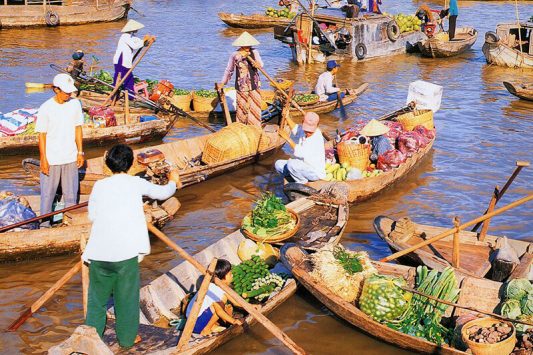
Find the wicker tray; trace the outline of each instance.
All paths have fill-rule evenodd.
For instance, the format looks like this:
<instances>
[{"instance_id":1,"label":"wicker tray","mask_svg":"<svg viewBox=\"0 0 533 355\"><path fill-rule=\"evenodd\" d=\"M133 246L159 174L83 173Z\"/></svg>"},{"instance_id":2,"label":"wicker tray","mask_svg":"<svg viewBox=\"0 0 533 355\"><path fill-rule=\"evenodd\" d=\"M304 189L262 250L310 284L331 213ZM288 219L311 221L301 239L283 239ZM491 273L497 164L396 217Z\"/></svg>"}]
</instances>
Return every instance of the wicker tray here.
<instances>
[{"instance_id":1,"label":"wicker tray","mask_svg":"<svg viewBox=\"0 0 533 355\"><path fill-rule=\"evenodd\" d=\"M267 236L263 237L258 236L247 230L241 227L241 232L247 237L257 242L275 243L283 241L288 239L292 237L299 230L301 222L300 218L294 210L287 208L287 211L292 214L293 218L297 221L295 227L291 230L283 234L272 237ZM251 212L247 215L247 216L251 216Z\"/></svg>"}]
</instances>

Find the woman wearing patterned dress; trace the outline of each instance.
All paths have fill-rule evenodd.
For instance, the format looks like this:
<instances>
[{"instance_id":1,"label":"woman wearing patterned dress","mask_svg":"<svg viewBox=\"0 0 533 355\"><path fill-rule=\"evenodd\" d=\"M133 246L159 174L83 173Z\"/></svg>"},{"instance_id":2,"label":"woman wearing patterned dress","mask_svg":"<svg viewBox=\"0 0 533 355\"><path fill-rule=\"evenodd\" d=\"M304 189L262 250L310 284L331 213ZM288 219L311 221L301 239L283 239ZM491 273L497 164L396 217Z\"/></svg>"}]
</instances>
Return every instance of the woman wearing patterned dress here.
<instances>
[{"instance_id":1,"label":"woman wearing patterned dress","mask_svg":"<svg viewBox=\"0 0 533 355\"><path fill-rule=\"evenodd\" d=\"M260 81L258 69L253 66L247 59L248 56L253 59L258 66L263 67L263 63L258 51L252 47L260 44L255 38L246 31L231 44L239 49L231 55L221 83L222 86L226 85L231 78L234 72L236 76L235 81L235 87L237 91L237 103L236 118L238 122L261 127L261 108L262 100L260 92Z\"/></svg>"}]
</instances>

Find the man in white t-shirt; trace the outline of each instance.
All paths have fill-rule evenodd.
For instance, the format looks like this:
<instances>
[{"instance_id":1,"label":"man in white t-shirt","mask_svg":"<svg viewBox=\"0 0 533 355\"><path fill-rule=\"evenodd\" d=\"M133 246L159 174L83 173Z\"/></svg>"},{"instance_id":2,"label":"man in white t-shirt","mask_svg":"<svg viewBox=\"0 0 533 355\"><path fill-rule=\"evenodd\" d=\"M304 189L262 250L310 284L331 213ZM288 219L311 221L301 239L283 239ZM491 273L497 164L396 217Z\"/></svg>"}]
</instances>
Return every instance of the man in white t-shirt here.
<instances>
[{"instance_id":1,"label":"man in white t-shirt","mask_svg":"<svg viewBox=\"0 0 533 355\"><path fill-rule=\"evenodd\" d=\"M291 130L296 142L294 145L294 158L287 160L278 160L275 164L275 169L286 178L299 183L303 183L324 179L326 175L325 170L325 153L324 138L318 126L319 122L319 115L313 112L306 112L302 125L297 125L288 117L287 122ZM292 141L290 137L285 137L288 141ZM280 131L280 135L284 136L284 132Z\"/></svg>"},{"instance_id":2,"label":"man in white t-shirt","mask_svg":"<svg viewBox=\"0 0 533 355\"><path fill-rule=\"evenodd\" d=\"M74 84L74 80L69 74L59 74L54 77L53 84L54 96L41 105L38 111L35 130L39 133L39 144L41 171L40 178L41 199L40 208L41 215L51 212L54 201L60 181L65 205L67 207L76 204L79 184L78 169L84 165L84 154L82 146L82 127L84 118L80 102L76 99L71 98L71 94L77 90ZM45 221L42 226L48 226L49 222Z\"/></svg>"}]
</instances>

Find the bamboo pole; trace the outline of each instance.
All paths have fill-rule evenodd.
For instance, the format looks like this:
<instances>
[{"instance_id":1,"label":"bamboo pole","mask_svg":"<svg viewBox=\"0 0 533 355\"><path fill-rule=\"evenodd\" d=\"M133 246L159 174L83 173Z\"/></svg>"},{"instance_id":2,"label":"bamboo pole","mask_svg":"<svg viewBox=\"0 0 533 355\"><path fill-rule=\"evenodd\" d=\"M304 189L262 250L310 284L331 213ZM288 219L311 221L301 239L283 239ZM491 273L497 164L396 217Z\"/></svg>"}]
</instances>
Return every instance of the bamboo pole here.
<instances>
[{"instance_id":1,"label":"bamboo pole","mask_svg":"<svg viewBox=\"0 0 533 355\"><path fill-rule=\"evenodd\" d=\"M455 216L453 221L455 229L453 239L452 261L452 266L456 268L460 268L460 232L459 228L460 222L459 217Z\"/></svg>"},{"instance_id":2,"label":"bamboo pole","mask_svg":"<svg viewBox=\"0 0 533 355\"><path fill-rule=\"evenodd\" d=\"M242 307L277 338L295 354L305 354L305 351L289 338L286 334L255 308L247 302L238 294L234 290L219 279L215 277L213 282L231 297L237 301ZM184 250L171 240L162 232L150 223L147 222L148 230L160 239L172 249L176 251L180 256L189 262L203 274L207 272L206 268Z\"/></svg>"},{"instance_id":3,"label":"bamboo pole","mask_svg":"<svg viewBox=\"0 0 533 355\"><path fill-rule=\"evenodd\" d=\"M124 125L126 125L129 121L130 123L130 109L129 98L129 94L127 90L125 90L123 91L124 97Z\"/></svg>"},{"instance_id":4,"label":"bamboo pole","mask_svg":"<svg viewBox=\"0 0 533 355\"><path fill-rule=\"evenodd\" d=\"M307 64L312 64L312 48L313 42L312 44L313 32L314 25L313 21L311 21L309 34L308 41L308 53ZM315 11L315 7L314 0L312 0L310 3L311 16L313 19Z\"/></svg>"},{"instance_id":5,"label":"bamboo pole","mask_svg":"<svg viewBox=\"0 0 533 355\"><path fill-rule=\"evenodd\" d=\"M452 228L433 237L408 248L393 254L382 259L379 261L386 262L396 259L412 252L420 248L435 242L444 238L454 233L457 228ZM533 199L533 193L527 196L509 204L492 212L465 223L457 227L460 231L477 223L493 217L506 211L516 207L525 203Z\"/></svg>"},{"instance_id":6,"label":"bamboo pole","mask_svg":"<svg viewBox=\"0 0 533 355\"><path fill-rule=\"evenodd\" d=\"M215 83L215 88L217 92L221 106L222 106L227 125L229 126L232 122L231 116L227 104L225 93L223 87L219 83Z\"/></svg>"},{"instance_id":7,"label":"bamboo pole","mask_svg":"<svg viewBox=\"0 0 533 355\"><path fill-rule=\"evenodd\" d=\"M493 211L498 200L499 192L499 186L496 186L493 193L489 206L486 213L489 213ZM482 223L482 227L478 237L479 242L480 241L484 241L485 238L490 224L491 219L487 219Z\"/></svg>"},{"instance_id":8,"label":"bamboo pole","mask_svg":"<svg viewBox=\"0 0 533 355\"><path fill-rule=\"evenodd\" d=\"M190 338L193 332L194 327L196 323L199 313L213 276L217 262L215 257L211 262L205 275L201 285L196 296L196 300L192 307L190 314L187 318L185 326L181 334L177 347L177 351L180 352L184 351L187 347Z\"/></svg>"},{"instance_id":9,"label":"bamboo pole","mask_svg":"<svg viewBox=\"0 0 533 355\"><path fill-rule=\"evenodd\" d=\"M81 268L82 263L83 262L79 261L62 277L48 290L37 300L25 311L8 327L7 331L15 331L30 317L36 312L38 311L41 306L45 304L54 293L58 290L76 274Z\"/></svg>"},{"instance_id":10,"label":"bamboo pole","mask_svg":"<svg viewBox=\"0 0 533 355\"><path fill-rule=\"evenodd\" d=\"M89 283L89 269L87 264L81 258L81 263L82 263L81 267L82 287L82 297L84 317L86 320L87 314L88 295ZM87 242L87 237L84 233L80 240L80 249L83 255Z\"/></svg>"}]
</instances>

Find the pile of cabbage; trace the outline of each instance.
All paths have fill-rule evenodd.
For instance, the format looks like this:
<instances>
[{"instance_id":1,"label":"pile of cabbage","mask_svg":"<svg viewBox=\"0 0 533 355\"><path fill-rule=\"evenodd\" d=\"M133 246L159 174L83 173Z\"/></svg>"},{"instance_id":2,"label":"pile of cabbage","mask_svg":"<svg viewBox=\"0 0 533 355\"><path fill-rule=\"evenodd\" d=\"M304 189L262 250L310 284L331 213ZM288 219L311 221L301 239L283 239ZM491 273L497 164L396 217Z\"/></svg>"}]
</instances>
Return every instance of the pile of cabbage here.
<instances>
[{"instance_id":1,"label":"pile of cabbage","mask_svg":"<svg viewBox=\"0 0 533 355\"><path fill-rule=\"evenodd\" d=\"M533 286L528 279L514 279L507 284L504 292L505 300L500 306L500 314L505 317L512 319L515 319L527 322L533 324ZM533 326L518 324L516 326L517 331L522 332Z\"/></svg>"}]
</instances>

